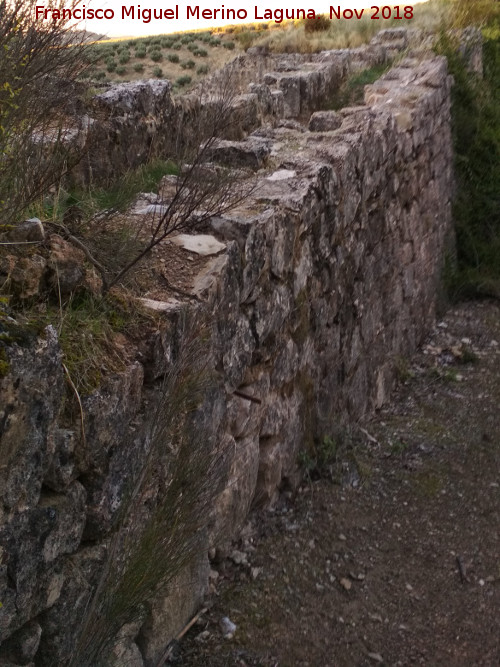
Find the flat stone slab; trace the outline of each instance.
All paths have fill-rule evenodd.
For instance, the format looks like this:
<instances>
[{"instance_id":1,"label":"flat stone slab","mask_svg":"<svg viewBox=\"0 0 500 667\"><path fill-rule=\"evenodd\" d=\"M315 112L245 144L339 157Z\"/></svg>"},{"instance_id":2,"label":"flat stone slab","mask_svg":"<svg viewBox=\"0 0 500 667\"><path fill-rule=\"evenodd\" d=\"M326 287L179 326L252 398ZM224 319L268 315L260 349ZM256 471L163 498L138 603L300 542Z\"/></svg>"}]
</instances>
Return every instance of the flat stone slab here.
<instances>
[{"instance_id":1,"label":"flat stone slab","mask_svg":"<svg viewBox=\"0 0 500 667\"><path fill-rule=\"evenodd\" d=\"M281 181L296 177L296 172L293 170L282 169L278 170L266 178L269 181Z\"/></svg>"},{"instance_id":2,"label":"flat stone slab","mask_svg":"<svg viewBox=\"0 0 500 667\"><path fill-rule=\"evenodd\" d=\"M226 248L226 244L220 242L213 235L199 235L181 234L169 239L176 245L184 249L202 256L208 256L217 254Z\"/></svg>"},{"instance_id":3,"label":"flat stone slab","mask_svg":"<svg viewBox=\"0 0 500 667\"><path fill-rule=\"evenodd\" d=\"M153 311L158 312L171 312L177 310L183 303L173 298L166 301L162 301L154 300L146 298L139 298L138 300L141 305L146 308Z\"/></svg>"}]
</instances>

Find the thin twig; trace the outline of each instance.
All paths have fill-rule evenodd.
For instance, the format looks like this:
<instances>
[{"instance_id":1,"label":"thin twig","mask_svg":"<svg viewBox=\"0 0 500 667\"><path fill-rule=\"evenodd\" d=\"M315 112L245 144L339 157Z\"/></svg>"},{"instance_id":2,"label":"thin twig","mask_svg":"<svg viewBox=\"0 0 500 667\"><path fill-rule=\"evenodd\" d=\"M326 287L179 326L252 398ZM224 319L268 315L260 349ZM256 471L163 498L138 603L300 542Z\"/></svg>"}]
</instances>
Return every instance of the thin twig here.
<instances>
[{"instance_id":1,"label":"thin twig","mask_svg":"<svg viewBox=\"0 0 500 667\"><path fill-rule=\"evenodd\" d=\"M81 431L82 439L82 443L86 449L86 441L84 425L84 417L83 408L78 390L73 382L69 372L65 364L63 362L62 366L65 373L67 377L69 383L74 392L78 402L80 411Z\"/></svg>"},{"instance_id":2,"label":"thin twig","mask_svg":"<svg viewBox=\"0 0 500 667\"><path fill-rule=\"evenodd\" d=\"M469 580L466 573L466 568L464 563L460 556L456 555L456 560L458 565L460 578L462 584L467 582L468 584Z\"/></svg>"},{"instance_id":3,"label":"thin twig","mask_svg":"<svg viewBox=\"0 0 500 667\"><path fill-rule=\"evenodd\" d=\"M41 244L41 241L15 241L13 242L0 242L0 246L15 245L24 245Z\"/></svg>"},{"instance_id":4,"label":"thin twig","mask_svg":"<svg viewBox=\"0 0 500 667\"><path fill-rule=\"evenodd\" d=\"M238 390L234 390L233 394L239 397L258 404L262 404L262 400L258 398L244 393Z\"/></svg>"},{"instance_id":5,"label":"thin twig","mask_svg":"<svg viewBox=\"0 0 500 667\"><path fill-rule=\"evenodd\" d=\"M202 608L186 625L176 637L175 640L179 641L189 630L198 620L203 614L207 612L207 608ZM162 667L162 666L170 656L174 646L170 642L166 650L154 667Z\"/></svg>"},{"instance_id":6,"label":"thin twig","mask_svg":"<svg viewBox=\"0 0 500 667\"><path fill-rule=\"evenodd\" d=\"M358 426L360 431L365 435L369 442L371 442L373 444L379 445L379 444L378 440L374 437L366 430L360 426Z\"/></svg>"}]
</instances>

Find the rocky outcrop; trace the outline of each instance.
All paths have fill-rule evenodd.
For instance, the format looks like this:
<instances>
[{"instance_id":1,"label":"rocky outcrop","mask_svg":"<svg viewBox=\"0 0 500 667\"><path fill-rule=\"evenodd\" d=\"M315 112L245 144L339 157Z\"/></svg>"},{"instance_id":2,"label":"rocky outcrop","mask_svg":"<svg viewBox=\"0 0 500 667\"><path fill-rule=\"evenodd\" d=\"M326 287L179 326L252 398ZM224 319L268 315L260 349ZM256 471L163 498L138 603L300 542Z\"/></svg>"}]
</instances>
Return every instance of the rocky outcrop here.
<instances>
[{"instance_id":1,"label":"rocky outcrop","mask_svg":"<svg viewBox=\"0 0 500 667\"><path fill-rule=\"evenodd\" d=\"M197 298L160 303L165 325L148 339L123 373L108 377L99 390L82 398L84 434L79 411L71 420L64 411L64 378L55 330L6 346L9 371L1 381L0 536L0 657L42 665L67 665L78 627L106 562L107 551L132 483L141 475L151 447L151 422L159 401L159 382L174 364L185 332L182 311L189 311L197 321L210 312L206 354L215 373L198 409L193 413L190 446L201 453L211 449L226 453L226 476L220 478L215 501L202 520L195 557L178 571L167 596L161 594L135 625L128 626L114 652L116 662L153 665L199 601L208 582L208 550L225 546L239 531L252 505L270 505L281 490L298 484L297 454L344 421L353 420L384 403L390 393L396 360L415 348L433 322L438 284L451 223L452 162L450 128L450 83L444 59L405 60L366 90L366 105L311 120L311 131L295 120L258 129L247 141L222 144L212 160L252 160L257 184L251 198L226 217L212 220L213 234L220 240L217 256L208 255L202 273L193 277L192 292ZM138 513L127 518L130 529L146 523L168 489L171 471L168 446L159 458ZM317 67L294 79L315 87ZM291 90L292 74L279 78L280 91ZM293 107L294 92L287 107L302 116L306 106Z\"/></svg>"}]
</instances>

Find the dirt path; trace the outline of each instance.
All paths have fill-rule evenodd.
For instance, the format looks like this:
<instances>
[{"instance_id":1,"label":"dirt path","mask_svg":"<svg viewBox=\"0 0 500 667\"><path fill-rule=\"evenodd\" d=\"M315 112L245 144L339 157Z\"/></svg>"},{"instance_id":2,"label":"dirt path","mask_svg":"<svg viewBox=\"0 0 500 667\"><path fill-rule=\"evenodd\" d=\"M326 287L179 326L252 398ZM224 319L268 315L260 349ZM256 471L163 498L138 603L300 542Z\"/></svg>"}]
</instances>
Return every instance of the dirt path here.
<instances>
[{"instance_id":1,"label":"dirt path","mask_svg":"<svg viewBox=\"0 0 500 667\"><path fill-rule=\"evenodd\" d=\"M275 512L254 516L230 560L214 565L219 574L206 612L177 647L168 664L223 667L252 665L290 667L333 667L374 665L483 666L497 667L500 662L500 306L490 303L472 303L450 310L424 346L408 363L400 362L401 381L392 404L369 421L336 439L329 447L330 463L322 465L320 480L305 482L295 498L284 499ZM232 639L222 639L220 619L226 615L237 627Z\"/></svg>"}]
</instances>

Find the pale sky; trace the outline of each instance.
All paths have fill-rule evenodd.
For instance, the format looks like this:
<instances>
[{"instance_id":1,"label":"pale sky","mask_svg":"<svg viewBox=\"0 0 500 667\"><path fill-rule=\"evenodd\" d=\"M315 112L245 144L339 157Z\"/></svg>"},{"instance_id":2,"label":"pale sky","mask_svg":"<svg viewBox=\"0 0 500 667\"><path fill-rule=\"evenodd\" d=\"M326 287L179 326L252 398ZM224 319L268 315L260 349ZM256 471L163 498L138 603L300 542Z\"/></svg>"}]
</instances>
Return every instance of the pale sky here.
<instances>
[{"instance_id":1,"label":"pale sky","mask_svg":"<svg viewBox=\"0 0 500 667\"><path fill-rule=\"evenodd\" d=\"M111 37L126 36L141 36L159 34L184 30L209 28L226 24L230 24L263 21L263 13L265 9L291 9L296 8L313 9L318 13L330 14L330 6L343 9L360 9L371 5L384 6L385 2L370 2L370 0L338 0L328 4L320 0L312 0L309 6L303 1L293 5L287 0L265 0L246 5L243 0L228 0L223 4L210 2L206 0L179 0L178 5L179 19L151 19L149 24L137 19L137 9L175 10L177 4L151 0L144 0L135 4L126 0L85 0L81 7L96 10L113 10L114 18L99 20L86 20L79 26L95 33L106 34ZM199 6L200 10L207 9L228 9L241 10L246 9L247 17L239 21L233 19L221 20L219 13L216 19L196 19L191 17L187 20L187 6L192 8ZM122 18L122 7L135 7L136 19ZM428 0L403 0L400 7L417 4ZM365 8L365 16L373 15L373 10ZM384 20L382 19L376 22L383 28Z\"/></svg>"}]
</instances>

